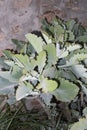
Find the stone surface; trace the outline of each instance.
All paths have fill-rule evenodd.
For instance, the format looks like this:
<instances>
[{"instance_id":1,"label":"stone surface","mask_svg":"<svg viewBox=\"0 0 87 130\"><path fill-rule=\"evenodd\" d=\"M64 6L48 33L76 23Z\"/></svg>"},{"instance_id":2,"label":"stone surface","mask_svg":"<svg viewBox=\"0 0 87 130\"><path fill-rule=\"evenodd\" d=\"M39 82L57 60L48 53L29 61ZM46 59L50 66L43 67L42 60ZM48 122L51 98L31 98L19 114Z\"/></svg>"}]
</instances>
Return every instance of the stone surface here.
<instances>
[{"instance_id":1,"label":"stone surface","mask_svg":"<svg viewBox=\"0 0 87 130\"><path fill-rule=\"evenodd\" d=\"M1 50L8 48L13 48L13 45L11 41L12 38L16 38L20 40L25 40L25 39L24 35L27 33L32 31L33 30L39 30L40 28L41 22L40 24L40 19L46 16L50 21L54 14L55 14L61 18L66 20L67 19L73 18L77 18L81 23L87 26L87 0L49 0L51 1L47 0L0 0L0 52L1 54Z\"/></svg>"}]
</instances>

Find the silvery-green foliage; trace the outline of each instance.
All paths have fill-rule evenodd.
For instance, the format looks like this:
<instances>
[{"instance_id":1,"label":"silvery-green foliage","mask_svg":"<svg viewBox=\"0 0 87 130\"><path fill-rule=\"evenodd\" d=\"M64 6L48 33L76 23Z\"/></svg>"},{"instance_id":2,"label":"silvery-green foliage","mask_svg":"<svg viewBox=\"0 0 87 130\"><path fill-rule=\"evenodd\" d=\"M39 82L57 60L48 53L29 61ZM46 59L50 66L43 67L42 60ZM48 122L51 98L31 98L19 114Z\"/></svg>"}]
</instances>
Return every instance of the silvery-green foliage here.
<instances>
[{"instance_id":1,"label":"silvery-green foliage","mask_svg":"<svg viewBox=\"0 0 87 130\"><path fill-rule=\"evenodd\" d=\"M3 53L4 54L1 58L0 62L1 66L0 73L0 77L3 78L3 82L0 83L0 90L3 92L7 91L6 85L2 83L8 81L9 85L8 86L8 90L12 90L11 89L15 90L15 85L16 87L16 99L19 100L29 95L39 95L43 93L47 94L45 95L50 95L55 96L56 99L65 102L69 102L73 100L75 98L79 91L79 87L77 84L80 77L83 84L86 84L87 74L87 69L85 65L84 64L87 58L87 50L84 46L86 41L86 33L87 35L86 29L83 28L73 20L71 20L67 22L65 22L59 19L55 18L50 25L48 22L44 21L43 20L43 24L42 29L43 27L42 36L37 36L36 34L30 33L26 34L25 36L27 40L27 42L23 42L13 39L13 41L16 45L17 46L16 50L13 51L9 50L4 50ZM49 101L47 97L46 100L42 97L46 104L49 104L52 98L51 97ZM78 29L76 30L75 26L78 26ZM82 46L80 42L84 42ZM84 40L82 39L85 38ZM12 84L12 89L11 87ZM47 103L46 102L47 99Z\"/></svg>"}]
</instances>

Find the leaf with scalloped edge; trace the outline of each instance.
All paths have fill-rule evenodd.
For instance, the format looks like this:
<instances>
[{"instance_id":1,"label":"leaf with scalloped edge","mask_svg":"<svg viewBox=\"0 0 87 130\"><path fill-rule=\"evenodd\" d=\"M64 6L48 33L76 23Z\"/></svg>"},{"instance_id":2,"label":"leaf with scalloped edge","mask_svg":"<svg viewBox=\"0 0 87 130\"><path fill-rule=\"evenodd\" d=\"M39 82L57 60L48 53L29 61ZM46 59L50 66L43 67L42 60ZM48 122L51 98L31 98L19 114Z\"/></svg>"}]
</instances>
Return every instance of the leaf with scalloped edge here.
<instances>
[{"instance_id":1,"label":"leaf with scalloped edge","mask_svg":"<svg viewBox=\"0 0 87 130\"><path fill-rule=\"evenodd\" d=\"M74 41L75 37L74 33L70 31L66 31L68 32L68 36L67 40L70 41Z\"/></svg>"},{"instance_id":2,"label":"leaf with scalloped edge","mask_svg":"<svg viewBox=\"0 0 87 130\"><path fill-rule=\"evenodd\" d=\"M57 71L56 67L50 67L45 69L44 68L43 73L44 77L49 77L50 79L55 78L55 77L57 73Z\"/></svg>"},{"instance_id":3,"label":"leaf with scalloped edge","mask_svg":"<svg viewBox=\"0 0 87 130\"><path fill-rule=\"evenodd\" d=\"M64 32L65 30L63 29L65 28L58 24L56 25L54 25L54 36L56 40L56 42L63 42Z\"/></svg>"},{"instance_id":4,"label":"leaf with scalloped edge","mask_svg":"<svg viewBox=\"0 0 87 130\"><path fill-rule=\"evenodd\" d=\"M31 65L30 60L28 55L18 54L16 54L13 56L13 60L15 61L15 64L22 68L26 69L27 71L31 70L32 66Z\"/></svg>"},{"instance_id":5,"label":"leaf with scalloped edge","mask_svg":"<svg viewBox=\"0 0 87 130\"><path fill-rule=\"evenodd\" d=\"M20 84L18 87L16 91L16 100L20 100L31 94L33 88L32 84L26 82L26 84L24 83Z\"/></svg>"},{"instance_id":6,"label":"leaf with scalloped edge","mask_svg":"<svg viewBox=\"0 0 87 130\"><path fill-rule=\"evenodd\" d=\"M58 87L58 83L56 81L47 79L48 78L42 78L40 82L37 86L37 89L42 89L43 92L47 93L48 92L52 92L54 90Z\"/></svg>"},{"instance_id":7,"label":"leaf with scalloped edge","mask_svg":"<svg viewBox=\"0 0 87 130\"><path fill-rule=\"evenodd\" d=\"M87 96L87 85L83 83L79 80L78 81L85 95Z\"/></svg>"},{"instance_id":8,"label":"leaf with scalloped edge","mask_svg":"<svg viewBox=\"0 0 87 130\"><path fill-rule=\"evenodd\" d=\"M41 37L37 37L37 35L30 33L26 34L25 36L32 45L34 49L35 49L37 53L41 52L43 49L43 44L45 44L45 43Z\"/></svg>"},{"instance_id":9,"label":"leaf with scalloped edge","mask_svg":"<svg viewBox=\"0 0 87 130\"><path fill-rule=\"evenodd\" d=\"M80 54L79 53L72 55L72 56L69 60L68 62L67 60L67 66L69 66L77 64L82 61L86 59L87 59L87 54L83 53Z\"/></svg>"},{"instance_id":10,"label":"leaf with scalloped edge","mask_svg":"<svg viewBox=\"0 0 87 130\"><path fill-rule=\"evenodd\" d=\"M9 81L10 82L14 83L18 83L18 78L17 80L14 76L13 78L11 71L0 71L0 77L1 77ZM19 76L19 75L18 74L18 76Z\"/></svg>"},{"instance_id":11,"label":"leaf with scalloped edge","mask_svg":"<svg viewBox=\"0 0 87 130\"><path fill-rule=\"evenodd\" d=\"M69 52L67 51L69 50L61 49L60 48L60 43L56 43L56 56L59 58L63 58L67 56Z\"/></svg>"},{"instance_id":12,"label":"leaf with scalloped edge","mask_svg":"<svg viewBox=\"0 0 87 130\"><path fill-rule=\"evenodd\" d=\"M57 57L62 58L63 58L69 55L69 52L71 52L81 48L81 45L77 44L72 45L72 44L69 45L63 49L60 49L60 44L58 42L56 45L56 49Z\"/></svg>"},{"instance_id":13,"label":"leaf with scalloped edge","mask_svg":"<svg viewBox=\"0 0 87 130\"><path fill-rule=\"evenodd\" d=\"M37 77L32 75L33 74L27 73L25 75L21 76L20 80L18 81L22 82L27 81L27 80L31 82L37 81L39 79Z\"/></svg>"},{"instance_id":14,"label":"leaf with scalloped edge","mask_svg":"<svg viewBox=\"0 0 87 130\"><path fill-rule=\"evenodd\" d=\"M17 81L19 81L20 78L23 74L22 70L19 66L15 65L12 67L12 71L11 74L13 78Z\"/></svg>"},{"instance_id":15,"label":"leaf with scalloped edge","mask_svg":"<svg viewBox=\"0 0 87 130\"><path fill-rule=\"evenodd\" d=\"M87 68L83 67L85 66L81 64L76 65L72 66L72 71L77 77L78 78L86 78L87 80Z\"/></svg>"},{"instance_id":16,"label":"leaf with scalloped edge","mask_svg":"<svg viewBox=\"0 0 87 130\"><path fill-rule=\"evenodd\" d=\"M12 59L13 54L12 53L10 50L3 50L3 53L5 56L6 57L9 59Z\"/></svg>"},{"instance_id":17,"label":"leaf with scalloped edge","mask_svg":"<svg viewBox=\"0 0 87 130\"><path fill-rule=\"evenodd\" d=\"M74 55L81 54L87 54L87 49L82 48L84 49L79 49L72 51L71 52L66 58L66 60L68 60L74 56Z\"/></svg>"},{"instance_id":18,"label":"leaf with scalloped edge","mask_svg":"<svg viewBox=\"0 0 87 130\"><path fill-rule=\"evenodd\" d=\"M37 57L36 64L38 65L38 69L39 73L41 73L43 69L46 64L46 52L45 51L41 51L38 55Z\"/></svg>"},{"instance_id":19,"label":"leaf with scalloped edge","mask_svg":"<svg viewBox=\"0 0 87 130\"><path fill-rule=\"evenodd\" d=\"M59 75L60 77L68 80L75 83L76 81L77 83L77 78L73 73L71 70L67 70L59 69L57 73L59 73L58 77Z\"/></svg>"},{"instance_id":20,"label":"leaf with scalloped edge","mask_svg":"<svg viewBox=\"0 0 87 130\"><path fill-rule=\"evenodd\" d=\"M67 50L70 52L81 48L81 45L79 44L69 44L71 45L67 46Z\"/></svg>"},{"instance_id":21,"label":"leaf with scalloped edge","mask_svg":"<svg viewBox=\"0 0 87 130\"><path fill-rule=\"evenodd\" d=\"M4 61L6 60L5 57L0 57L0 69L3 68L5 68L7 71L9 69L9 65L7 65Z\"/></svg>"},{"instance_id":22,"label":"leaf with scalloped edge","mask_svg":"<svg viewBox=\"0 0 87 130\"><path fill-rule=\"evenodd\" d=\"M80 42L87 43L87 34L80 36L76 38L76 41Z\"/></svg>"},{"instance_id":23,"label":"leaf with scalloped edge","mask_svg":"<svg viewBox=\"0 0 87 130\"><path fill-rule=\"evenodd\" d=\"M0 95L13 94L15 90L14 87L16 84L17 83L13 83L11 82L7 79L0 77Z\"/></svg>"},{"instance_id":24,"label":"leaf with scalloped edge","mask_svg":"<svg viewBox=\"0 0 87 130\"><path fill-rule=\"evenodd\" d=\"M45 45L44 48L44 49L47 53L47 62L49 66L56 64L57 60L56 52L56 48L54 44L47 44L49 45Z\"/></svg>"},{"instance_id":25,"label":"leaf with scalloped edge","mask_svg":"<svg viewBox=\"0 0 87 130\"><path fill-rule=\"evenodd\" d=\"M76 22L75 20L71 19L69 20L65 23L69 31L70 30L71 30L71 32Z\"/></svg>"},{"instance_id":26,"label":"leaf with scalloped edge","mask_svg":"<svg viewBox=\"0 0 87 130\"><path fill-rule=\"evenodd\" d=\"M60 53L59 58L63 58L66 57L69 53L67 50L63 51L65 50L61 51L61 55Z\"/></svg>"},{"instance_id":27,"label":"leaf with scalloped edge","mask_svg":"<svg viewBox=\"0 0 87 130\"><path fill-rule=\"evenodd\" d=\"M42 34L47 44L51 44L52 42L52 40L46 32L42 32Z\"/></svg>"},{"instance_id":28,"label":"leaf with scalloped edge","mask_svg":"<svg viewBox=\"0 0 87 130\"><path fill-rule=\"evenodd\" d=\"M77 85L72 82L69 81L64 79L60 79L60 84L59 88L53 91L52 93L56 98L58 100L65 102L69 102L75 98L78 93L79 89Z\"/></svg>"}]
</instances>

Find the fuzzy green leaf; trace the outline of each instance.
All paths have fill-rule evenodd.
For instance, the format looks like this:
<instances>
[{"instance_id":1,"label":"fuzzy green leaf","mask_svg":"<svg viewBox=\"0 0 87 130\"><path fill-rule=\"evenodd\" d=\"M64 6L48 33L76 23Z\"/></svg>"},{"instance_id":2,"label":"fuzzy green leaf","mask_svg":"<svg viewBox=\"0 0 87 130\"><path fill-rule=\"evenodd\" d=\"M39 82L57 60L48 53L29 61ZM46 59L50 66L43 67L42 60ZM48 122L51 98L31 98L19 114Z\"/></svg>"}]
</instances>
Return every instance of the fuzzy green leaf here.
<instances>
[{"instance_id":1,"label":"fuzzy green leaf","mask_svg":"<svg viewBox=\"0 0 87 130\"><path fill-rule=\"evenodd\" d=\"M77 77L78 78L86 78L87 80L87 68L84 67L84 65L79 64L77 65L72 66L72 71Z\"/></svg>"},{"instance_id":2,"label":"fuzzy green leaf","mask_svg":"<svg viewBox=\"0 0 87 130\"><path fill-rule=\"evenodd\" d=\"M72 19L72 20L67 21L66 24L68 30L72 30L76 22L76 21Z\"/></svg>"},{"instance_id":3,"label":"fuzzy green leaf","mask_svg":"<svg viewBox=\"0 0 87 130\"><path fill-rule=\"evenodd\" d=\"M73 33L74 32L68 31L68 35L69 35L67 39L69 40L67 41L74 41L75 37Z\"/></svg>"},{"instance_id":4,"label":"fuzzy green leaf","mask_svg":"<svg viewBox=\"0 0 87 130\"><path fill-rule=\"evenodd\" d=\"M9 59L12 59L13 54L12 54L10 50L3 50L3 54Z\"/></svg>"},{"instance_id":5,"label":"fuzzy green leaf","mask_svg":"<svg viewBox=\"0 0 87 130\"><path fill-rule=\"evenodd\" d=\"M28 73L27 72L25 76L24 74L20 79L20 82L28 80L31 81L36 81L37 79L35 75L34 77L32 73L32 75Z\"/></svg>"},{"instance_id":6,"label":"fuzzy green leaf","mask_svg":"<svg viewBox=\"0 0 87 130\"><path fill-rule=\"evenodd\" d=\"M13 60L15 61L15 64L22 68L26 69L27 71L31 70L31 66L28 55L16 54L13 56Z\"/></svg>"},{"instance_id":7,"label":"fuzzy green leaf","mask_svg":"<svg viewBox=\"0 0 87 130\"><path fill-rule=\"evenodd\" d=\"M6 60L3 62L12 67L13 65L14 67L14 61L10 60Z\"/></svg>"},{"instance_id":8,"label":"fuzzy green leaf","mask_svg":"<svg viewBox=\"0 0 87 130\"><path fill-rule=\"evenodd\" d=\"M58 58L63 58L67 56L69 52L67 51L69 50L61 49L60 48L60 44L58 43L56 43L56 54Z\"/></svg>"},{"instance_id":9,"label":"fuzzy green leaf","mask_svg":"<svg viewBox=\"0 0 87 130\"><path fill-rule=\"evenodd\" d=\"M64 34L64 28L60 25L55 25L54 28L54 33L57 39L63 34Z\"/></svg>"},{"instance_id":10,"label":"fuzzy green leaf","mask_svg":"<svg viewBox=\"0 0 87 130\"><path fill-rule=\"evenodd\" d=\"M5 57L0 57L0 68L5 68L7 71L9 68L9 66L3 61L5 61Z\"/></svg>"},{"instance_id":11,"label":"fuzzy green leaf","mask_svg":"<svg viewBox=\"0 0 87 130\"><path fill-rule=\"evenodd\" d=\"M16 80L19 81L20 77L23 75L22 70L23 69L19 68L16 64L15 66L14 64L13 69L11 73L12 77Z\"/></svg>"},{"instance_id":12,"label":"fuzzy green leaf","mask_svg":"<svg viewBox=\"0 0 87 130\"><path fill-rule=\"evenodd\" d=\"M81 48L81 45L79 44L72 44L68 46L67 49L69 52L76 50Z\"/></svg>"},{"instance_id":13,"label":"fuzzy green leaf","mask_svg":"<svg viewBox=\"0 0 87 130\"><path fill-rule=\"evenodd\" d=\"M59 58L63 58L69 55L69 51L70 52L77 50L81 48L81 45L77 44L70 45L63 49L60 49L60 44L57 43L56 47L57 51L56 49L57 53L57 55Z\"/></svg>"},{"instance_id":14,"label":"fuzzy green leaf","mask_svg":"<svg viewBox=\"0 0 87 130\"><path fill-rule=\"evenodd\" d=\"M53 78L55 78L57 71L55 67L50 67L46 69L44 69L43 73L44 77L48 77L52 79Z\"/></svg>"},{"instance_id":15,"label":"fuzzy green leaf","mask_svg":"<svg viewBox=\"0 0 87 130\"><path fill-rule=\"evenodd\" d=\"M48 51L47 52L48 57L47 55L48 62L49 67L50 66L56 64L57 60L56 52L56 48L54 44L49 44L44 46L44 50Z\"/></svg>"},{"instance_id":16,"label":"fuzzy green leaf","mask_svg":"<svg viewBox=\"0 0 87 130\"><path fill-rule=\"evenodd\" d=\"M83 35L78 37L77 36L76 41L77 41L85 43L87 43L87 35Z\"/></svg>"},{"instance_id":17,"label":"fuzzy green leaf","mask_svg":"<svg viewBox=\"0 0 87 130\"><path fill-rule=\"evenodd\" d=\"M39 73L41 73L43 69L46 64L46 52L45 51L41 51L37 57L36 64L38 65L38 69Z\"/></svg>"},{"instance_id":18,"label":"fuzzy green leaf","mask_svg":"<svg viewBox=\"0 0 87 130\"><path fill-rule=\"evenodd\" d=\"M51 44L52 42L51 38L48 36L48 34L42 32L42 34L47 44Z\"/></svg>"},{"instance_id":19,"label":"fuzzy green leaf","mask_svg":"<svg viewBox=\"0 0 87 130\"><path fill-rule=\"evenodd\" d=\"M75 98L78 93L79 89L76 85L71 82L67 81L69 80L61 79L60 82L60 84L59 88L52 92L52 93L56 98L58 100L65 102L69 102Z\"/></svg>"},{"instance_id":20,"label":"fuzzy green leaf","mask_svg":"<svg viewBox=\"0 0 87 130\"><path fill-rule=\"evenodd\" d=\"M34 34L29 33L25 35L25 36L32 45L36 51L37 53L41 52L43 48L43 44L45 44L42 38L40 37L38 37Z\"/></svg>"},{"instance_id":21,"label":"fuzzy green leaf","mask_svg":"<svg viewBox=\"0 0 87 130\"><path fill-rule=\"evenodd\" d=\"M14 93L14 87L16 84L11 82L8 80L1 77L0 78L0 95L5 95L11 93L11 94Z\"/></svg>"},{"instance_id":22,"label":"fuzzy green leaf","mask_svg":"<svg viewBox=\"0 0 87 130\"><path fill-rule=\"evenodd\" d=\"M62 78L64 78L73 82L77 82L77 78L76 77L71 70L65 70L61 69L63 70L59 69L57 73L59 73L58 77L59 76Z\"/></svg>"},{"instance_id":23,"label":"fuzzy green leaf","mask_svg":"<svg viewBox=\"0 0 87 130\"><path fill-rule=\"evenodd\" d=\"M10 82L14 83L18 83L18 79L15 79L15 77L13 77L10 71L0 71L0 77L1 77L8 80Z\"/></svg>"},{"instance_id":24,"label":"fuzzy green leaf","mask_svg":"<svg viewBox=\"0 0 87 130\"><path fill-rule=\"evenodd\" d=\"M30 83L25 84L23 83L19 86L18 87L16 93L16 100L20 100L24 98L30 94L31 94L33 87Z\"/></svg>"},{"instance_id":25,"label":"fuzzy green leaf","mask_svg":"<svg viewBox=\"0 0 87 130\"><path fill-rule=\"evenodd\" d=\"M39 84L38 83L37 89L42 89L42 91L48 93L46 92L51 92L57 88L58 86L57 82L53 80L50 80L46 78L42 78L42 79Z\"/></svg>"},{"instance_id":26,"label":"fuzzy green leaf","mask_svg":"<svg viewBox=\"0 0 87 130\"><path fill-rule=\"evenodd\" d=\"M87 59L87 54L83 53L80 54L78 53L73 55L72 56L67 63L67 67L69 64L71 66L77 64L82 61L86 59Z\"/></svg>"},{"instance_id":27,"label":"fuzzy green leaf","mask_svg":"<svg viewBox=\"0 0 87 130\"><path fill-rule=\"evenodd\" d=\"M68 60L74 56L74 55L81 54L79 55L83 54L87 54L87 49L85 48L81 49L78 49L74 50L74 54L72 50L71 52L66 58L66 60Z\"/></svg>"}]
</instances>

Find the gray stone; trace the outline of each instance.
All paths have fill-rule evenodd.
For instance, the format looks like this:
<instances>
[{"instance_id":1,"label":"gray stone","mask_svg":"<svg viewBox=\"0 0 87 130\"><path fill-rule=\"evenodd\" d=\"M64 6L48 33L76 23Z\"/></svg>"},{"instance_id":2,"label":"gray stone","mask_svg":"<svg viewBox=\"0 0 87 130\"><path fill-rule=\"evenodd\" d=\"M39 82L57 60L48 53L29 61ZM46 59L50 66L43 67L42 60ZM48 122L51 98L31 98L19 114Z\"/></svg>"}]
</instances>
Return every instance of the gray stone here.
<instances>
[{"instance_id":1,"label":"gray stone","mask_svg":"<svg viewBox=\"0 0 87 130\"><path fill-rule=\"evenodd\" d=\"M25 34L32 31L33 30L40 30L41 22L40 24L40 19L43 18L44 14L46 14L47 11L54 11L52 12L61 18L64 19L76 18L83 24L87 26L87 0L49 0L51 1L47 0L0 0L0 54L2 49L3 50L7 48L13 48L13 45L11 41L12 38L16 38L20 40L25 40ZM50 17L50 15L53 15L48 13L49 19Z\"/></svg>"}]
</instances>

